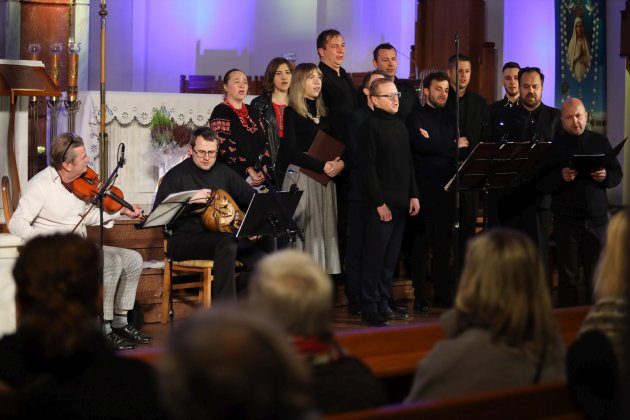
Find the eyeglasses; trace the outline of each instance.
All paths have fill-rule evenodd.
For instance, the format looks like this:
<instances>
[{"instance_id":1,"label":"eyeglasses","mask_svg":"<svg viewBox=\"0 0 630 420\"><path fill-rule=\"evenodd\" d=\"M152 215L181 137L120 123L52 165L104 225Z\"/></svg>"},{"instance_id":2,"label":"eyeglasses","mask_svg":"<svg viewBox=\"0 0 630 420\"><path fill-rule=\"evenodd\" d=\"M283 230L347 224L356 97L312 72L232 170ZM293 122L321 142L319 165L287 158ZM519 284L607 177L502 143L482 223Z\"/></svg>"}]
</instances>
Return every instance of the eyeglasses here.
<instances>
[{"instance_id":1,"label":"eyeglasses","mask_svg":"<svg viewBox=\"0 0 630 420\"><path fill-rule=\"evenodd\" d=\"M73 133L70 133L70 140L67 146L62 155L62 162L65 162L66 160L66 155L71 146L75 143L78 143L78 141L76 137Z\"/></svg>"},{"instance_id":2,"label":"eyeglasses","mask_svg":"<svg viewBox=\"0 0 630 420\"><path fill-rule=\"evenodd\" d=\"M192 149L199 158L205 158L206 156L210 157L214 157L217 155L218 151L216 150L211 150L207 151L203 150L195 150L194 148Z\"/></svg>"},{"instance_id":3,"label":"eyeglasses","mask_svg":"<svg viewBox=\"0 0 630 420\"><path fill-rule=\"evenodd\" d=\"M394 101L395 99L399 99L401 96L401 92L395 92L395 93L379 95L374 95L372 96L379 97L384 97L390 100L390 101Z\"/></svg>"}]
</instances>

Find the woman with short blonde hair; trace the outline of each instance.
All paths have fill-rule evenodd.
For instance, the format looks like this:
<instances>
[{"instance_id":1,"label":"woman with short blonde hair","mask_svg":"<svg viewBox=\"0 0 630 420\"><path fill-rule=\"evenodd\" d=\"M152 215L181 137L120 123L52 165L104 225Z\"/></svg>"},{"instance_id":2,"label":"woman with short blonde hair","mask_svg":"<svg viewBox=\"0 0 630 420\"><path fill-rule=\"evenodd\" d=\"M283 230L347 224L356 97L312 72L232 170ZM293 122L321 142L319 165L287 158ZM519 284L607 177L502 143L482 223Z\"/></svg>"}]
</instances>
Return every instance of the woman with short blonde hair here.
<instances>
[{"instance_id":1,"label":"woman with short blonde hair","mask_svg":"<svg viewBox=\"0 0 630 420\"><path fill-rule=\"evenodd\" d=\"M540 255L531 240L523 234L506 229L496 229L481 234L470 240L454 308L442 315L442 322L448 338L436 344L432 351L418 366L411 391L407 398L407 402L425 398L443 397L547 381L564 378L564 345L553 324L551 301Z\"/></svg>"}]
</instances>

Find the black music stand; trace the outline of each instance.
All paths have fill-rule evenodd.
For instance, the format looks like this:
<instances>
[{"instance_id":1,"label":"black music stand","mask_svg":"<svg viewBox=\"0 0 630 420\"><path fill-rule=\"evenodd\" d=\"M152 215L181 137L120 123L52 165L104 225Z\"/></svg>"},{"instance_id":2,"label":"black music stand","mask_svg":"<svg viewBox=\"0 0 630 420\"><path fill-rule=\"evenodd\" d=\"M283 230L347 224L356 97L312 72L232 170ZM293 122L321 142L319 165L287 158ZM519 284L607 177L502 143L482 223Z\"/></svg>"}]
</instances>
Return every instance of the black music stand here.
<instances>
[{"instance_id":1,"label":"black music stand","mask_svg":"<svg viewBox=\"0 0 630 420\"><path fill-rule=\"evenodd\" d=\"M300 235L299 228L293 219L293 215L303 193L302 189L295 191L286 191L272 192L261 194L255 194L251 201L241 226L236 234L237 238L243 237L260 236L273 236L273 251L277 251L277 238L286 232L292 235L296 233Z\"/></svg>"},{"instance_id":2,"label":"black music stand","mask_svg":"<svg viewBox=\"0 0 630 420\"><path fill-rule=\"evenodd\" d=\"M552 144L548 142L512 142L494 143L482 142L476 146L458 170L459 180L458 190L476 189L483 191L483 222L484 230L488 229L488 216L489 190L494 189L499 189L511 187L518 183L534 166ZM457 173L444 187L445 191L451 191Z\"/></svg>"}]
</instances>

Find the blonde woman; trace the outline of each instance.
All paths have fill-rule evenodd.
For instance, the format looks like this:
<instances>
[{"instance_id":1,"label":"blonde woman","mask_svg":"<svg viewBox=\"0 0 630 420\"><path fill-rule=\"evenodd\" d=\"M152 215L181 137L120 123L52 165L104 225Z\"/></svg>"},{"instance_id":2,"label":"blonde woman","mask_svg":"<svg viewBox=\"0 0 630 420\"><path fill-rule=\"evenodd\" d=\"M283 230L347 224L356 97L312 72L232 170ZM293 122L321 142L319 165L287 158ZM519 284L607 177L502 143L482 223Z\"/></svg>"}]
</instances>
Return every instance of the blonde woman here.
<instances>
[{"instance_id":1,"label":"blonde woman","mask_svg":"<svg viewBox=\"0 0 630 420\"><path fill-rule=\"evenodd\" d=\"M333 177L339 174L344 168L344 161L339 157L332 161L322 161L311 156L307 153L319 130L329 131L330 127L326 118L327 113L320 94L322 87L322 73L314 63L302 63L296 67L289 91L289 105L285 110L284 137L280 147L280 171L286 173L282 189L287 190L293 185L304 191L295 213L295 217L299 227L304 229L305 243L298 241L296 246L311 255L325 270L329 274L337 274L341 272L341 265L338 251L336 193L335 184L331 182L324 186L300 172L300 168L304 168Z\"/></svg>"},{"instance_id":2,"label":"blonde woman","mask_svg":"<svg viewBox=\"0 0 630 420\"><path fill-rule=\"evenodd\" d=\"M545 280L543 265L538 252L531 240L521 233L504 229L496 229L480 235L471 240L466 253L465 264L453 309L445 313L442 320L448 339L436 344L431 353L418 366L411 391L406 400L408 402L424 398L443 397L547 381L564 377L564 346L553 326L550 295Z\"/></svg>"}]
</instances>

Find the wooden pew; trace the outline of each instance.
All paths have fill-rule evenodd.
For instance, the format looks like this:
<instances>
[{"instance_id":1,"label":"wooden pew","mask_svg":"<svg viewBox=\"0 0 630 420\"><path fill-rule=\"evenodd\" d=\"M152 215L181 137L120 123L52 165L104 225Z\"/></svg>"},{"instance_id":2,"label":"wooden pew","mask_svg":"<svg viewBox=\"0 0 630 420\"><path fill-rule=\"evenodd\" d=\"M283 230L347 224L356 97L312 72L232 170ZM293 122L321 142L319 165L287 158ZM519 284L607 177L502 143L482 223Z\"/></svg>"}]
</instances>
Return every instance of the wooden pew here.
<instances>
[{"instance_id":1,"label":"wooden pew","mask_svg":"<svg viewBox=\"0 0 630 420\"><path fill-rule=\"evenodd\" d=\"M558 381L536 385L530 385L501 390L440 399L420 401L409 405L395 404L372 409L342 413L326 416L327 420L372 420L385 419L389 420L426 419L436 420L455 419L531 419L579 419L583 418L572 405L565 381Z\"/></svg>"}]
</instances>

